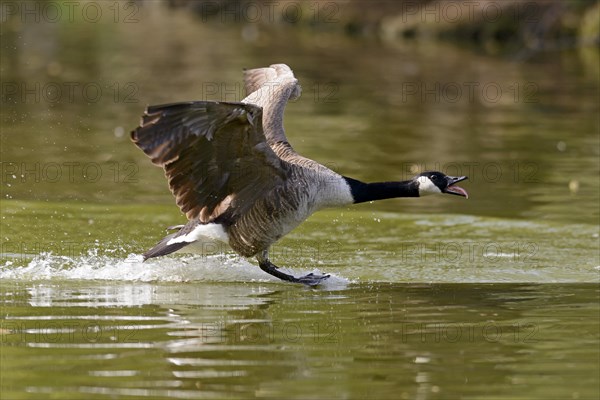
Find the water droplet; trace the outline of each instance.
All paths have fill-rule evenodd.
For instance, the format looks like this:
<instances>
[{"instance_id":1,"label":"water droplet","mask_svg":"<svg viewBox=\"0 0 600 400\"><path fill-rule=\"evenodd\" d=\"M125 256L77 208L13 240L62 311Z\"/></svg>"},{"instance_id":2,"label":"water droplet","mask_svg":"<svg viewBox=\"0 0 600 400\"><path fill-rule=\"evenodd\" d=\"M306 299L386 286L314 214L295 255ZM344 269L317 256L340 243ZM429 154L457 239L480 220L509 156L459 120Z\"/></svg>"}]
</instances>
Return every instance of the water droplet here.
<instances>
[{"instance_id":1,"label":"water droplet","mask_svg":"<svg viewBox=\"0 0 600 400\"><path fill-rule=\"evenodd\" d=\"M579 181L577 180L571 180L568 185L569 189L572 194L576 194L579 190Z\"/></svg>"},{"instance_id":2,"label":"water droplet","mask_svg":"<svg viewBox=\"0 0 600 400\"><path fill-rule=\"evenodd\" d=\"M123 127L122 126L118 126L114 128L114 136L118 138L124 137L123 136L125 131Z\"/></svg>"}]
</instances>

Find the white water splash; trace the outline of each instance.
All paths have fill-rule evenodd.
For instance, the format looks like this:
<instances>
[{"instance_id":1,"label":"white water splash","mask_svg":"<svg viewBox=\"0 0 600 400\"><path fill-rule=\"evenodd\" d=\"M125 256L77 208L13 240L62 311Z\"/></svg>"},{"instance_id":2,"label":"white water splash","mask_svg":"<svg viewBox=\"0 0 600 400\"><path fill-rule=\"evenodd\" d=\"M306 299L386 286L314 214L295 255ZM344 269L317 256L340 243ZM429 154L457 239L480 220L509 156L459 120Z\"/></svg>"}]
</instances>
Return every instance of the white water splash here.
<instances>
[{"instance_id":1,"label":"white water splash","mask_svg":"<svg viewBox=\"0 0 600 400\"><path fill-rule=\"evenodd\" d=\"M86 255L71 257L44 253L35 256L23 266L18 266L12 261L6 261L0 268L0 279L35 281L46 280L99 280L149 282L265 282L282 282L278 279L270 276L249 261L234 254L218 254L206 256L190 255L159 258L144 262L141 255L131 254L125 258L103 255L98 255L98 249L89 249ZM332 291L351 282L347 279L333 275L320 286ZM298 276L312 272L320 275L320 270L307 271L282 269Z\"/></svg>"}]
</instances>

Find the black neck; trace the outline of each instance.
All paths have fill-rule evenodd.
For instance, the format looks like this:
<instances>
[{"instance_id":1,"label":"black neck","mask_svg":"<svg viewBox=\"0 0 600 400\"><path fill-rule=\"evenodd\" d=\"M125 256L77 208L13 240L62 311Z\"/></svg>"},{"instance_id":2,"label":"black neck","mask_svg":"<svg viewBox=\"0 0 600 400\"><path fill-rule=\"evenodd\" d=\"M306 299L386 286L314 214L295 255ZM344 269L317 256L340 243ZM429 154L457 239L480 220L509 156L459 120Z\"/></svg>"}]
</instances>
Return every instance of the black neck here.
<instances>
[{"instance_id":1,"label":"black neck","mask_svg":"<svg viewBox=\"0 0 600 400\"><path fill-rule=\"evenodd\" d=\"M402 197L419 197L419 192L417 183L413 181L387 182L366 183L350 178L344 177L350 187L352 195L354 199L354 203L359 203L378 200Z\"/></svg>"}]
</instances>

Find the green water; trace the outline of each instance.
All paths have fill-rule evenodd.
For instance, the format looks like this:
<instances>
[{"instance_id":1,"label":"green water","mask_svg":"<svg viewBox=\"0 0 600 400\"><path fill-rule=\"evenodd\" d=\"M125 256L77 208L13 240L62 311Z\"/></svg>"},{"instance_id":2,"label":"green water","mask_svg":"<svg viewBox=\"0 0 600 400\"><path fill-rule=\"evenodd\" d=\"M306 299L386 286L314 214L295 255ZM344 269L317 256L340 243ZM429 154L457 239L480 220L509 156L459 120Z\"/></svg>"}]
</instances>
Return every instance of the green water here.
<instances>
[{"instance_id":1,"label":"green water","mask_svg":"<svg viewBox=\"0 0 600 400\"><path fill-rule=\"evenodd\" d=\"M390 398L494 398L594 398L597 392L598 289L590 284L433 284L363 283L330 292L285 285L250 283L189 283L185 284L56 282L30 286L25 283L3 284L3 296L10 313L3 325L14 333L4 335L2 374L6 398L102 398L121 395L136 398Z\"/></svg>"},{"instance_id":2,"label":"green water","mask_svg":"<svg viewBox=\"0 0 600 400\"><path fill-rule=\"evenodd\" d=\"M1 38L2 105L0 126L2 137L0 300L2 343L0 365L2 399L73 398L386 398L593 399L599 397L599 192L598 49L585 49L538 55L526 64L487 56L447 44L378 41L284 27L206 24L182 12L171 12L154 5L141 10L138 23L90 22L3 22ZM295 149L343 174L367 181L407 179L420 170L437 169L452 175L468 175L469 200L451 196L391 200L319 212L273 247L272 261L297 274L316 270L333 274L324 287L315 290L279 282L263 273L253 262L229 253L173 256L142 263L138 255L162 237L164 227L183 222L162 175L127 138L146 105L185 100L242 99L241 68L289 63L303 86L303 96L286 110L286 132Z\"/></svg>"}]
</instances>

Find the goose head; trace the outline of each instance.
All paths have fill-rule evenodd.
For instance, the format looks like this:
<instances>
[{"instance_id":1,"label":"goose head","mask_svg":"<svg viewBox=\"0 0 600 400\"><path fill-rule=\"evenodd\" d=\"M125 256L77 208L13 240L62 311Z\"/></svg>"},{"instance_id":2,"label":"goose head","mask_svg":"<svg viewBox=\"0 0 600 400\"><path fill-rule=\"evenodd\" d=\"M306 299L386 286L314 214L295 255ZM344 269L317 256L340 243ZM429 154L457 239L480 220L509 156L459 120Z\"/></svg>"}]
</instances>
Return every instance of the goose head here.
<instances>
[{"instance_id":1,"label":"goose head","mask_svg":"<svg viewBox=\"0 0 600 400\"><path fill-rule=\"evenodd\" d=\"M461 196L468 198L468 192L465 190L455 184L469 178L466 176L455 177L449 176L437 171L428 171L420 174L413 178L419 190L419 196L444 193Z\"/></svg>"}]
</instances>

